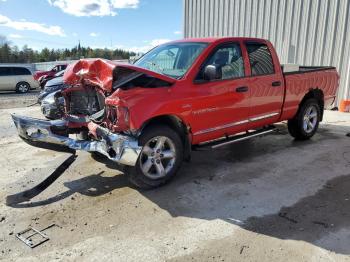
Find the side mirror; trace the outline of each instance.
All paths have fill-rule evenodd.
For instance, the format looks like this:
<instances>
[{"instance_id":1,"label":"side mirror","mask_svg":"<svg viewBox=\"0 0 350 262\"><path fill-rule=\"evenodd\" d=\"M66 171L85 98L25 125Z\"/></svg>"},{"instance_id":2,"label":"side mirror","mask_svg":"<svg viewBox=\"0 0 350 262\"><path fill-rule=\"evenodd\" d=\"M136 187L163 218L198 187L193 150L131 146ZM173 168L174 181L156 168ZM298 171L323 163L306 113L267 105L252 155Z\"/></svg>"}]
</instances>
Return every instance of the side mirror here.
<instances>
[{"instance_id":1,"label":"side mirror","mask_svg":"<svg viewBox=\"0 0 350 262\"><path fill-rule=\"evenodd\" d=\"M204 80L208 80L210 81L216 79L221 79L222 75L222 73L220 69L217 66L213 65L207 65L204 69Z\"/></svg>"}]
</instances>

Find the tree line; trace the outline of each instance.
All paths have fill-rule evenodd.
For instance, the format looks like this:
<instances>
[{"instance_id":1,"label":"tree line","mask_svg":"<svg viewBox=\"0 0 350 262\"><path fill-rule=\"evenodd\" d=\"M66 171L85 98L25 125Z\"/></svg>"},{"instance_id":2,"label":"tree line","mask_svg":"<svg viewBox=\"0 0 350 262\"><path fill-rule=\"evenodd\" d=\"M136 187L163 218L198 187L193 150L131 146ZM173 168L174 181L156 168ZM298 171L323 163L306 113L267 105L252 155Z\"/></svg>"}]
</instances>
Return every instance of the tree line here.
<instances>
[{"instance_id":1,"label":"tree line","mask_svg":"<svg viewBox=\"0 0 350 262\"><path fill-rule=\"evenodd\" d=\"M107 49L84 47L80 46L80 42L77 46L70 49L66 48L62 49L54 49L44 48L40 51L31 49L26 45L21 48L21 49L16 46L12 45L4 36L0 36L0 63L27 63L44 62L60 60L71 60L83 58L103 58L111 60L125 59L129 59L130 55L131 56L137 55L135 53L120 49Z\"/></svg>"}]
</instances>

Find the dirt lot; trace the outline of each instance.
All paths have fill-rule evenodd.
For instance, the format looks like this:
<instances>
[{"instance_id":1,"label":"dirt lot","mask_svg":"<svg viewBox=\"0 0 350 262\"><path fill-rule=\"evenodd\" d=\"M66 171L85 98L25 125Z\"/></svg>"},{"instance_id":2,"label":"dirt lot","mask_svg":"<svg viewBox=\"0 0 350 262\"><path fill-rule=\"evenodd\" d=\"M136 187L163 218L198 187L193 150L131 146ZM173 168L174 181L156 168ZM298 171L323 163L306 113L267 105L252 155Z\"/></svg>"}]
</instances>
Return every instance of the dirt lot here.
<instances>
[{"instance_id":1,"label":"dirt lot","mask_svg":"<svg viewBox=\"0 0 350 262\"><path fill-rule=\"evenodd\" d=\"M283 124L279 133L231 145L216 151L194 151L192 161L184 165L175 179L169 184L157 190L141 191L131 187L123 173L112 163L101 160L95 161L88 153L80 152L74 162L67 168L70 155L31 147L20 140L10 119L10 112L40 116L39 107L0 109L0 148L2 155L0 159L0 260L20 261L47 261L51 260L74 261L110 261L283 261L350 261L350 137L344 135L350 131L350 115L328 111L318 133L311 141L295 143L287 133ZM14 234L30 226L40 229L53 223L58 225L47 230L49 241L31 250L16 238ZM29 201L24 202L17 193L30 189L54 172L59 167L68 169L50 187Z\"/></svg>"},{"instance_id":2,"label":"dirt lot","mask_svg":"<svg viewBox=\"0 0 350 262\"><path fill-rule=\"evenodd\" d=\"M39 89L34 89L36 90L30 90L28 93L24 94L20 94L10 91L1 91L0 94L0 109L11 108L16 108L29 106L37 102L37 95L38 95L40 91Z\"/></svg>"}]
</instances>

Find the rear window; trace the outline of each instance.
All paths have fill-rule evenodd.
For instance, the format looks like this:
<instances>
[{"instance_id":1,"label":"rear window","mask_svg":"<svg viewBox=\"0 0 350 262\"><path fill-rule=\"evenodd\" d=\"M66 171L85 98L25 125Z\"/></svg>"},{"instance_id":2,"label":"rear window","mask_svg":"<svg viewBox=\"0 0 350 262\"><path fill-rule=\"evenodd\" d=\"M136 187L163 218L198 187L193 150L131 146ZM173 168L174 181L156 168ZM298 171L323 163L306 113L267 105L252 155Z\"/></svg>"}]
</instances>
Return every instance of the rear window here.
<instances>
[{"instance_id":1,"label":"rear window","mask_svg":"<svg viewBox=\"0 0 350 262\"><path fill-rule=\"evenodd\" d=\"M252 71L252 76L266 75L273 74L274 74L274 67L272 57L267 45L266 44L258 43L246 43L246 45L249 57L251 69Z\"/></svg>"},{"instance_id":2,"label":"rear window","mask_svg":"<svg viewBox=\"0 0 350 262\"><path fill-rule=\"evenodd\" d=\"M0 67L0 76L8 76L12 74L12 73L9 67Z\"/></svg>"},{"instance_id":3,"label":"rear window","mask_svg":"<svg viewBox=\"0 0 350 262\"><path fill-rule=\"evenodd\" d=\"M13 70L13 74L16 75L31 75L30 71L26 68L18 67L13 67L12 70Z\"/></svg>"}]
</instances>

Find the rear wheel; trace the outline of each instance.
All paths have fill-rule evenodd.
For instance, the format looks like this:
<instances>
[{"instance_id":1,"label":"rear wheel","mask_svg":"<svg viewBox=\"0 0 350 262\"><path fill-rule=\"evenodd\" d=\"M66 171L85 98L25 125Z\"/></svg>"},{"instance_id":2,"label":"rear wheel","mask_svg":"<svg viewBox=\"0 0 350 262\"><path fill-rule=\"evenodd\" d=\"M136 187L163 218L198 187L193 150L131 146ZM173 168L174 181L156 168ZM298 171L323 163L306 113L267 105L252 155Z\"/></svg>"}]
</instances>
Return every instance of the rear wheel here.
<instances>
[{"instance_id":1,"label":"rear wheel","mask_svg":"<svg viewBox=\"0 0 350 262\"><path fill-rule=\"evenodd\" d=\"M161 126L152 126L146 129L140 137L139 142L142 147L142 149L137 161L135 167L127 167L126 172L128 173L130 182L140 188L147 189L158 187L170 180L175 175L182 163L183 159L183 144L178 133L166 126Z\"/></svg>"},{"instance_id":2,"label":"rear wheel","mask_svg":"<svg viewBox=\"0 0 350 262\"><path fill-rule=\"evenodd\" d=\"M318 128L321 114L321 110L318 101L315 99L307 99L301 106L296 116L292 119L288 121L288 128L290 135L299 140L305 140L311 138L316 132Z\"/></svg>"},{"instance_id":3,"label":"rear wheel","mask_svg":"<svg viewBox=\"0 0 350 262\"><path fill-rule=\"evenodd\" d=\"M16 92L19 93L27 93L30 89L30 85L28 83L24 82L19 82L16 86Z\"/></svg>"}]
</instances>

